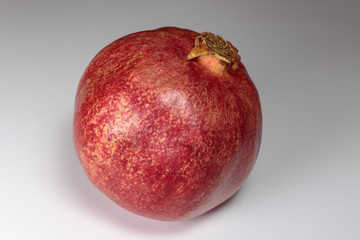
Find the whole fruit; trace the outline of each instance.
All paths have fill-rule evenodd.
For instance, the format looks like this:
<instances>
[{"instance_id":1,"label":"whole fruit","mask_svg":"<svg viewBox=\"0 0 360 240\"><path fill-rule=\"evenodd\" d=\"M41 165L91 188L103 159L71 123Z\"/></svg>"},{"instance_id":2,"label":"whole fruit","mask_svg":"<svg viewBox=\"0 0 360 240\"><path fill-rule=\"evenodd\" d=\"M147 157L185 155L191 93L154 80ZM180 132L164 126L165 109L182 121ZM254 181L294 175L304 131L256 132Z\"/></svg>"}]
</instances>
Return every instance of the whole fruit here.
<instances>
[{"instance_id":1,"label":"whole fruit","mask_svg":"<svg viewBox=\"0 0 360 240\"><path fill-rule=\"evenodd\" d=\"M194 31L172 27L166 27L159 29L134 33L114 41L99 52L89 64L80 81L76 95L73 131L76 150L85 171L91 182L107 196L121 206L137 214L159 220L179 220L192 218L203 214L231 197L241 186L249 174L256 160L260 146L262 123L261 108L257 91L240 59L235 47L217 35L205 32L201 34Z\"/></svg>"}]
</instances>

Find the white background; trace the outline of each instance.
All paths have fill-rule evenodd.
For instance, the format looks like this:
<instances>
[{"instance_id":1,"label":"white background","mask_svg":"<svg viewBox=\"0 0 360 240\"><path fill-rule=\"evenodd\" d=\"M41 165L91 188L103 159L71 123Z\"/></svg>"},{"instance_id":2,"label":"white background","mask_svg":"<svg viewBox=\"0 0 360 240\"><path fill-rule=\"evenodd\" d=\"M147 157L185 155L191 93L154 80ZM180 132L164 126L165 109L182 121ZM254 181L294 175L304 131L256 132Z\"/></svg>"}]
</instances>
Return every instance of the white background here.
<instances>
[{"instance_id":1,"label":"white background","mask_svg":"<svg viewBox=\"0 0 360 240\"><path fill-rule=\"evenodd\" d=\"M8 1L0 0L0 222L0 239L238 239L360 239L360 13L360 2L355 0L304 0L188 1L184 0L172 1ZM189 221L163 222L147 219L123 210L94 187L86 177L75 154L72 139L72 119L74 98L78 82L86 66L98 51L115 39L130 33L169 25L220 34L238 48L243 61L260 93L264 118L262 147L256 165L243 188L231 199L211 212Z\"/></svg>"}]
</instances>

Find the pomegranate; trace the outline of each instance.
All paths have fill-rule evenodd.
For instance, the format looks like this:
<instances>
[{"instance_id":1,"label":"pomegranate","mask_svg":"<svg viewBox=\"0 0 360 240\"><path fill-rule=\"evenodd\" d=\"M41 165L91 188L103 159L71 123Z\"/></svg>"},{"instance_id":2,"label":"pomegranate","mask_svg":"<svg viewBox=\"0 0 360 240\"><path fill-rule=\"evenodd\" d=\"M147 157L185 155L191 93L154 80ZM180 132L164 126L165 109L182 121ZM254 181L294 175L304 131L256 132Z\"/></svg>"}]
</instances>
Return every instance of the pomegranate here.
<instances>
[{"instance_id":1,"label":"pomegranate","mask_svg":"<svg viewBox=\"0 0 360 240\"><path fill-rule=\"evenodd\" d=\"M217 35L206 32L200 34L190 30L171 27L165 27L159 29L134 33L114 41L99 52L87 67L78 85L75 102L73 133L76 151L86 174L93 184L111 199L124 208L137 214L159 220L182 220L196 217L212 209L232 196L241 186L249 174L256 160L260 146L262 125L261 109L257 90L240 60L237 49L229 42Z\"/></svg>"}]
</instances>

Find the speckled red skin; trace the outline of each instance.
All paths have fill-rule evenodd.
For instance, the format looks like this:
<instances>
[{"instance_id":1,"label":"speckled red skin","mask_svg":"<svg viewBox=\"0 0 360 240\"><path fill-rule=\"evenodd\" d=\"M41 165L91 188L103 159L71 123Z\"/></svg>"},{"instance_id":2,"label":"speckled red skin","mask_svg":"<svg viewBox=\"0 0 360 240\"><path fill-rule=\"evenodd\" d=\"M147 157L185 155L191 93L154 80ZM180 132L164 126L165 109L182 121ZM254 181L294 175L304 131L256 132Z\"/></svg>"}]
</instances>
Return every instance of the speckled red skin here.
<instances>
[{"instance_id":1,"label":"speckled red skin","mask_svg":"<svg viewBox=\"0 0 360 240\"><path fill-rule=\"evenodd\" d=\"M137 214L159 220L179 220L192 218L203 214L231 197L241 186L249 174L256 160L260 146L262 122L261 111L258 93L242 63L236 71L227 70L223 77L216 76L196 59L186 62L186 56L194 46L194 40L200 34L189 30L168 27L155 30L135 33L116 40L98 53L88 66L80 81L76 95L73 131L76 150L86 174L94 185L119 205Z\"/></svg>"}]
</instances>

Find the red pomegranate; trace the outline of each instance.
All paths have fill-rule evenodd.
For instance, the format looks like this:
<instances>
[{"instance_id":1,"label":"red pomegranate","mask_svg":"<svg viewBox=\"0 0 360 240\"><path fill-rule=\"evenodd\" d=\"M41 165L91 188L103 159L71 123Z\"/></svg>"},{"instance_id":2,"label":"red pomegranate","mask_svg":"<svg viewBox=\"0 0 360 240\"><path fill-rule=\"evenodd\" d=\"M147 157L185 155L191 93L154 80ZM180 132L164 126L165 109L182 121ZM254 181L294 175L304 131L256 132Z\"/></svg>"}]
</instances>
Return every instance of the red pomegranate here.
<instances>
[{"instance_id":1,"label":"red pomegranate","mask_svg":"<svg viewBox=\"0 0 360 240\"><path fill-rule=\"evenodd\" d=\"M252 169L258 154L261 139L262 119L258 93L245 68L241 62L236 48L219 36L207 32L200 34L190 30L170 27L134 33L114 41L99 52L89 64L79 83L76 96L73 129L75 147L85 172L93 184L111 199L124 208L140 215L159 220L182 220L199 216L220 204L232 196L242 185Z\"/></svg>"}]
</instances>

